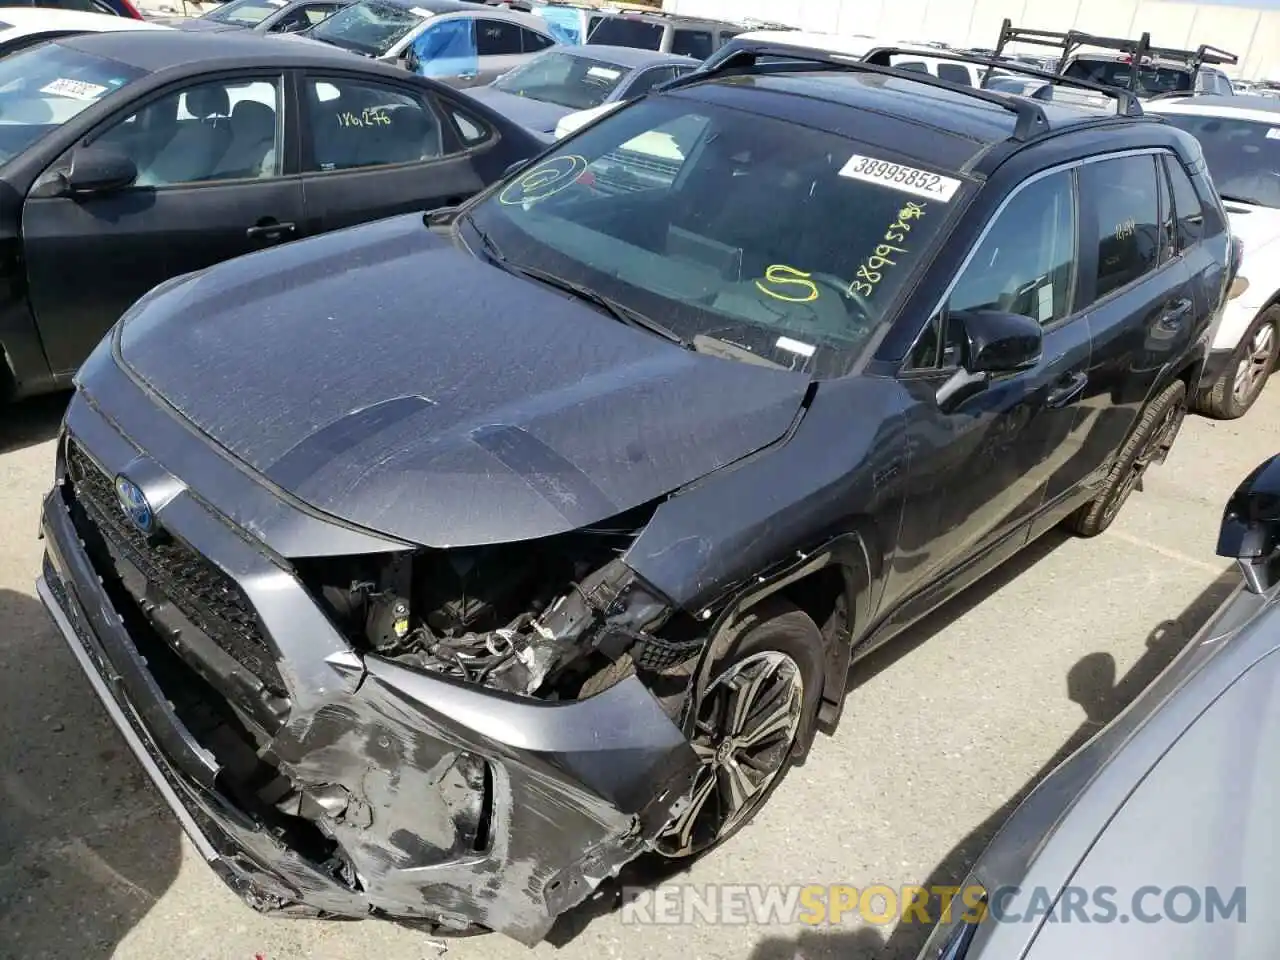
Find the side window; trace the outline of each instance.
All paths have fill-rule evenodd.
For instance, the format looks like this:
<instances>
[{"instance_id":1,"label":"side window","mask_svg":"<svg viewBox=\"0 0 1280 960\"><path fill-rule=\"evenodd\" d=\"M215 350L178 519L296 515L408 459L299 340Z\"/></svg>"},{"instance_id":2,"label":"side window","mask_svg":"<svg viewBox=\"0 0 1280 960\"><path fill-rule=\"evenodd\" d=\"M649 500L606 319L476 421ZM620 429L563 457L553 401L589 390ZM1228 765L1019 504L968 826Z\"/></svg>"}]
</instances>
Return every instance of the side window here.
<instances>
[{"instance_id":1,"label":"side window","mask_svg":"<svg viewBox=\"0 0 1280 960\"><path fill-rule=\"evenodd\" d=\"M523 52L528 53L540 51L553 45L555 41L551 38L530 30L521 28L520 31L522 47Z\"/></svg>"},{"instance_id":2,"label":"side window","mask_svg":"<svg viewBox=\"0 0 1280 960\"><path fill-rule=\"evenodd\" d=\"M922 61L904 61L893 64L899 69L923 73L929 73L926 64Z\"/></svg>"},{"instance_id":3,"label":"side window","mask_svg":"<svg viewBox=\"0 0 1280 960\"><path fill-rule=\"evenodd\" d=\"M937 67L937 74L940 79L969 86L973 85L969 71L964 65L952 63L939 63Z\"/></svg>"},{"instance_id":4,"label":"side window","mask_svg":"<svg viewBox=\"0 0 1280 960\"><path fill-rule=\"evenodd\" d=\"M656 86L669 80L674 79L677 74L675 67L657 67L645 71L635 79L627 91L627 98L635 98L646 94Z\"/></svg>"},{"instance_id":5,"label":"side window","mask_svg":"<svg viewBox=\"0 0 1280 960\"><path fill-rule=\"evenodd\" d=\"M279 78L255 80L236 79L198 84L164 96L104 132L95 142L112 145L128 155L138 167L137 186L159 187L243 179L259 179L280 175L282 158L281 87Z\"/></svg>"},{"instance_id":6,"label":"side window","mask_svg":"<svg viewBox=\"0 0 1280 960\"><path fill-rule=\"evenodd\" d=\"M468 148L487 141L492 136L493 132L491 128L476 118L460 110L452 109L450 112L461 139Z\"/></svg>"},{"instance_id":7,"label":"side window","mask_svg":"<svg viewBox=\"0 0 1280 960\"><path fill-rule=\"evenodd\" d=\"M500 56L513 55L522 53L521 30L517 25L503 21L485 20L478 20L476 24L477 52L479 56Z\"/></svg>"},{"instance_id":8,"label":"side window","mask_svg":"<svg viewBox=\"0 0 1280 960\"><path fill-rule=\"evenodd\" d=\"M1095 297L1100 298L1142 277L1157 267L1159 250L1159 211L1155 159L1151 154L1110 159L1083 165L1080 171L1082 203L1094 213L1097 227L1097 272Z\"/></svg>"},{"instance_id":9,"label":"side window","mask_svg":"<svg viewBox=\"0 0 1280 960\"><path fill-rule=\"evenodd\" d=\"M699 60L704 60L710 56L714 50L714 45L712 34L708 31L701 31L682 29L677 29L674 33L671 46L671 52L675 54L689 56Z\"/></svg>"},{"instance_id":10,"label":"side window","mask_svg":"<svg viewBox=\"0 0 1280 960\"><path fill-rule=\"evenodd\" d=\"M947 336L957 328L946 323L948 317L968 311L987 310L1024 315L1047 325L1068 317L1072 313L1077 259L1077 223L1075 193L1071 171L1058 171L1024 186L1002 209L967 262L939 316L935 316L912 351L910 365L917 370L947 367L962 362L961 345Z\"/></svg>"},{"instance_id":11,"label":"side window","mask_svg":"<svg viewBox=\"0 0 1280 960\"><path fill-rule=\"evenodd\" d=\"M418 98L404 91L364 81L335 78L326 81L308 80L305 93L307 118L310 125L312 152L305 168L313 172L371 167L432 159L442 155L442 125L434 111Z\"/></svg>"},{"instance_id":12,"label":"side window","mask_svg":"<svg viewBox=\"0 0 1280 960\"><path fill-rule=\"evenodd\" d=\"M1174 209L1176 217L1176 228L1177 248L1179 252L1195 244L1203 237L1204 227L1204 214L1199 197L1190 179L1179 162L1175 158L1166 157L1164 162L1167 175L1172 188Z\"/></svg>"}]
</instances>

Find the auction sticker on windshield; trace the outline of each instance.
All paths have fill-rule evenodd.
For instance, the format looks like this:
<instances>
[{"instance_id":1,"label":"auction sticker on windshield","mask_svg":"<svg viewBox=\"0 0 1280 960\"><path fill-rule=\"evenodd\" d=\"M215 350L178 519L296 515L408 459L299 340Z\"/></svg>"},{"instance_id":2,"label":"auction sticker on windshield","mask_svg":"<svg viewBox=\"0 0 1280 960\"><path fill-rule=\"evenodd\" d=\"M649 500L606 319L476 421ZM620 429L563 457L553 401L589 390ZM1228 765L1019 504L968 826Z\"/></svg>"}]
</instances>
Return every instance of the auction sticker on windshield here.
<instances>
[{"instance_id":1,"label":"auction sticker on windshield","mask_svg":"<svg viewBox=\"0 0 1280 960\"><path fill-rule=\"evenodd\" d=\"M80 100L97 100L108 88L101 85L65 78L58 78L40 88L40 92L53 95L57 95Z\"/></svg>"},{"instance_id":2,"label":"auction sticker on windshield","mask_svg":"<svg viewBox=\"0 0 1280 960\"><path fill-rule=\"evenodd\" d=\"M616 80L621 75L621 71L604 67L594 66L589 68L587 72L589 76L598 77L608 80Z\"/></svg>"},{"instance_id":3,"label":"auction sticker on windshield","mask_svg":"<svg viewBox=\"0 0 1280 960\"><path fill-rule=\"evenodd\" d=\"M839 172L842 176L884 186L898 191L945 202L949 201L962 184L959 180L900 164L861 155L853 155Z\"/></svg>"}]
</instances>

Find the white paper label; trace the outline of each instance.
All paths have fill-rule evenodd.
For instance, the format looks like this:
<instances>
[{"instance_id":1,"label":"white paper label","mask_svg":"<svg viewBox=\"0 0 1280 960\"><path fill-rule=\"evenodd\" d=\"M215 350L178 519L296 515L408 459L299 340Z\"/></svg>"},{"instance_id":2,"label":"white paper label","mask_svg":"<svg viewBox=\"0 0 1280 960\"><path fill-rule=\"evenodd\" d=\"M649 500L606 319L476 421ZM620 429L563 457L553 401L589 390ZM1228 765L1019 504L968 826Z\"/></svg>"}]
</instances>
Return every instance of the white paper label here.
<instances>
[{"instance_id":1,"label":"white paper label","mask_svg":"<svg viewBox=\"0 0 1280 960\"><path fill-rule=\"evenodd\" d=\"M1268 139L1280 139L1280 127L1273 127L1267 130L1266 137Z\"/></svg>"},{"instance_id":2,"label":"white paper label","mask_svg":"<svg viewBox=\"0 0 1280 960\"><path fill-rule=\"evenodd\" d=\"M608 80L616 80L621 75L621 71L604 67L594 66L588 69L587 74L591 76L599 77Z\"/></svg>"},{"instance_id":3,"label":"white paper label","mask_svg":"<svg viewBox=\"0 0 1280 960\"><path fill-rule=\"evenodd\" d=\"M1038 318L1042 324L1047 321L1052 317L1053 311L1053 288L1052 284L1045 284L1038 289Z\"/></svg>"},{"instance_id":4,"label":"white paper label","mask_svg":"<svg viewBox=\"0 0 1280 960\"><path fill-rule=\"evenodd\" d=\"M410 8L410 12L419 17L425 19L429 19L434 15L433 12L422 8L415 7Z\"/></svg>"},{"instance_id":5,"label":"white paper label","mask_svg":"<svg viewBox=\"0 0 1280 960\"><path fill-rule=\"evenodd\" d=\"M947 203L962 184L959 180L901 164L861 155L853 155L839 172L841 176L876 184L909 194Z\"/></svg>"},{"instance_id":6,"label":"white paper label","mask_svg":"<svg viewBox=\"0 0 1280 960\"><path fill-rule=\"evenodd\" d=\"M812 345L784 336L778 338L775 345L779 349L784 350L809 358L813 356L816 348Z\"/></svg>"},{"instance_id":7,"label":"white paper label","mask_svg":"<svg viewBox=\"0 0 1280 960\"><path fill-rule=\"evenodd\" d=\"M65 78L58 78L43 86L40 92L49 94L62 96L75 99L92 101L98 99L108 88L101 85Z\"/></svg>"}]
</instances>

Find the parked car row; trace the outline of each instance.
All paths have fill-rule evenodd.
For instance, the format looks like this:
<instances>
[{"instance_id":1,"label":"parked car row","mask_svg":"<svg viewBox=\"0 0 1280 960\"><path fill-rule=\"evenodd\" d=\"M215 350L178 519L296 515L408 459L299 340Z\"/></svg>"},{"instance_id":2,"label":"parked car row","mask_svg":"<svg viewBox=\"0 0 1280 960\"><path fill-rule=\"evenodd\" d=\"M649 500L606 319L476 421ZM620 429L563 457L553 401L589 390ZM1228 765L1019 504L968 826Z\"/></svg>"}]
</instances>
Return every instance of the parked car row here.
<instances>
[{"instance_id":1,"label":"parked car row","mask_svg":"<svg viewBox=\"0 0 1280 960\"><path fill-rule=\"evenodd\" d=\"M671 53L680 18L611 18L663 27L655 46L561 43L534 13L442 1L356 0L303 31L168 27L63 36L0 59L0 218L18 277L0 324L11 396L74 384L41 523L46 552L38 593L112 718L203 856L258 910L336 917L388 916L449 930L494 930L532 945L604 878L640 856L680 861L709 852L743 829L842 711L851 666L1052 528L1096 537L1174 445L1188 408L1234 417L1252 404L1276 357L1266 251L1268 112L1204 97L1157 98L1113 81L940 47L844 38L833 51L797 30L715 37L705 60ZM423 75L450 47L404 69L433 29L477 39L499 21L549 41L487 88ZM1275 541L1254 532L1234 547L1261 594ZM938 931L950 960L995 936L974 924ZM597 112L557 140L550 136L581 106Z\"/></svg>"}]
</instances>

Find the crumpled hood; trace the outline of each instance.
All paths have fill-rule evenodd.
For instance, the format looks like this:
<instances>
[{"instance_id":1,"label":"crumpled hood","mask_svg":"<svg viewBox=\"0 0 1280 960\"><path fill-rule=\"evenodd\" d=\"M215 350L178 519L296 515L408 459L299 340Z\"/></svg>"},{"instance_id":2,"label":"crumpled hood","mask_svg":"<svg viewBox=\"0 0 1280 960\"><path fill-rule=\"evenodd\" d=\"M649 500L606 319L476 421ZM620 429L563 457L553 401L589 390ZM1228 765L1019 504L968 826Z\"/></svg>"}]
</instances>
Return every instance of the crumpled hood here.
<instances>
[{"instance_id":1,"label":"crumpled hood","mask_svg":"<svg viewBox=\"0 0 1280 960\"><path fill-rule=\"evenodd\" d=\"M541 537L601 521L683 486L784 436L797 414L809 384L806 375L697 354L623 324L554 290L511 276L425 229L420 215L406 215L253 254L164 285L136 304L119 325L119 352L127 367L212 440L274 483L317 508L361 526L428 546L457 546Z\"/></svg>"},{"instance_id":2,"label":"crumpled hood","mask_svg":"<svg viewBox=\"0 0 1280 960\"><path fill-rule=\"evenodd\" d=\"M574 111L563 106L513 94L488 86L471 89L467 91L471 97L484 103L512 121L537 133L553 133L560 119Z\"/></svg>"}]
</instances>

